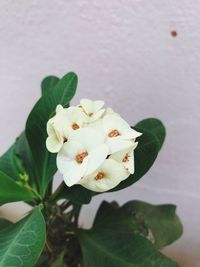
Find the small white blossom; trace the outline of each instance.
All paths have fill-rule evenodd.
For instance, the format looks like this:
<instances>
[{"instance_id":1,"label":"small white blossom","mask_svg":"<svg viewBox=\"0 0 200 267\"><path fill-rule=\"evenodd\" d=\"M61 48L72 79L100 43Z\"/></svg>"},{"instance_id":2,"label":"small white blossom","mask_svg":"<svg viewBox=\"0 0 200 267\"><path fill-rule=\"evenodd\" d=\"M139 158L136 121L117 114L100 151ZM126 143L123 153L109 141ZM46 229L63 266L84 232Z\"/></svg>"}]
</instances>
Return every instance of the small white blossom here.
<instances>
[{"instance_id":1,"label":"small white blossom","mask_svg":"<svg viewBox=\"0 0 200 267\"><path fill-rule=\"evenodd\" d=\"M56 129L62 129L62 133L65 138L67 139L70 133L80 128L87 122L87 118L85 114L82 112L80 108L76 107L70 107L60 111L56 116L54 121L54 125Z\"/></svg>"},{"instance_id":2,"label":"small white blossom","mask_svg":"<svg viewBox=\"0 0 200 267\"><path fill-rule=\"evenodd\" d=\"M102 116L105 111L106 110L101 108L104 106L104 101L99 100L95 101L93 101L89 99L83 99L80 101L80 105L83 110L88 117L88 122L93 122L97 120Z\"/></svg>"},{"instance_id":3,"label":"small white blossom","mask_svg":"<svg viewBox=\"0 0 200 267\"><path fill-rule=\"evenodd\" d=\"M62 130L62 123L59 128L55 126L55 120L59 113L63 111L63 107L60 105L58 105L56 109L56 115L50 119L47 123L47 131L48 137L46 141L46 146L48 150L52 153L57 153L61 148L64 142L64 136Z\"/></svg>"},{"instance_id":4,"label":"small white blossom","mask_svg":"<svg viewBox=\"0 0 200 267\"><path fill-rule=\"evenodd\" d=\"M106 159L101 166L101 167L96 170L91 174L81 179L79 183L86 188L93 191L98 192L102 192L107 191L117 186L120 182L124 180L130 175L128 171L123 167L123 165L116 161L112 159Z\"/></svg>"},{"instance_id":5,"label":"small white blossom","mask_svg":"<svg viewBox=\"0 0 200 267\"><path fill-rule=\"evenodd\" d=\"M64 142L68 137L71 132L76 130L82 127L85 122L86 124L87 120L87 119L86 115L82 112L80 108L76 107L63 108L61 105L58 105L56 109L56 115L48 121L47 125L47 129L48 137L46 143L47 148L50 152L54 153L58 152L61 148Z\"/></svg>"},{"instance_id":6,"label":"small white blossom","mask_svg":"<svg viewBox=\"0 0 200 267\"><path fill-rule=\"evenodd\" d=\"M134 173L134 150L137 146L138 143L136 142L129 148L124 150L111 154L109 158L112 159L113 159L122 164L129 173L132 174Z\"/></svg>"},{"instance_id":7,"label":"small white blossom","mask_svg":"<svg viewBox=\"0 0 200 267\"><path fill-rule=\"evenodd\" d=\"M96 133L93 129L89 128L83 128L78 130L75 132L70 134L68 141L63 146L63 147L57 156L57 166L59 170L63 175L64 180L67 185L71 186L79 182L82 177L90 174L102 165L108 154L108 147L104 142L104 138L100 134Z\"/></svg>"},{"instance_id":8,"label":"small white blossom","mask_svg":"<svg viewBox=\"0 0 200 267\"><path fill-rule=\"evenodd\" d=\"M111 114L104 116L102 120L102 127L107 139L106 143L108 144L110 151L111 154L128 148L132 146L135 139L141 135L142 134L138 132L130 127L128 123L120 117L115 115L116 114Z\"/></svg>"}]
</instances>

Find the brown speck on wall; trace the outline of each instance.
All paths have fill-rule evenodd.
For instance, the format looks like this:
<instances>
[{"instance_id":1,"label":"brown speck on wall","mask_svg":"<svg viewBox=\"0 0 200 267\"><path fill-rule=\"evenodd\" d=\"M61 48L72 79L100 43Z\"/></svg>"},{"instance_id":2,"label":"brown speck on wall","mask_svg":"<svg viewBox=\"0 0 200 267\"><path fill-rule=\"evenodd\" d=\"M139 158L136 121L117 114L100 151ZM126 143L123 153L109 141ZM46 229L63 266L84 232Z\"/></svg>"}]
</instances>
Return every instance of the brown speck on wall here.
<instances>
[{"instance_id":1,"label":"brown speck on wall","mask_svg":"<svg viewBox=\"0 0 200 267\"><path fill-rule=\"evenodd\" d=\"M171 31L171 36L173 37L177 37L177 35L178 35L176 31Z\"/></svg>"}]
</instances>

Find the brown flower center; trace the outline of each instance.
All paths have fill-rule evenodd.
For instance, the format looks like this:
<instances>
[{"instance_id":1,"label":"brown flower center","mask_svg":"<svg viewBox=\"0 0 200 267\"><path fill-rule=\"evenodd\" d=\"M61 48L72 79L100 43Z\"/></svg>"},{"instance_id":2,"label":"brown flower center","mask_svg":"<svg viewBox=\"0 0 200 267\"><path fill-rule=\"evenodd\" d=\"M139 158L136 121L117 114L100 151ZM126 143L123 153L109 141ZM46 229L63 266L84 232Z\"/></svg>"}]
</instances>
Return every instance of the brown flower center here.
<instances>
[{"instance_id":1,"label":"brown flower center","mask_svg":"<svg viewBox=\"0 0 200 267\"><path fill-rule=\"evenodd\" d=\"M123 162L125 163L129 161L129 156L127 152L126 154L122 161Z\"/></svg>"},{"instance_id":2,"label":"brown flower center","mask_svg":"<svg viewBox=\"0 0 200 267\"><path fill-rule=\"evenodd\" d=\"M79 129L80 128L78 124L77 123L73 123L72 125L72 129L75 130Z\"/></svg>"},{"instance_id":3,"label":"brown flower center","mask_svg":"<svg viewBox=\"0 0 200 267\"><path fill-rule=\"evenodd\" d=\"M95 178L95 180L100 180L104 178L105 176L106 175L102 172L98 172Z\"/></svg>"},{"instance_id":4,"label":"brown flower center","mask_svg":"<svg viewBox=\"0 0 200 267\"><path fill-rule=\"evenodd\" d=\"M81 153L77 155L76 154L76 159L77 163L81 164L82 163L83 163L84 158L88 156L88 152L86 151L85 151Z\"/></svg>"},{"instance_id":5,"label":"brown flower center","mask_svg":"<svg viewBox=\"0 0 200 267\"><path fill-rule=\"evenodd\" d=\"M120 135L119 131L116 129L112 130L111 132L109 132L108 136L111 137L116 137Z\"/></svg>"}]
</instances>

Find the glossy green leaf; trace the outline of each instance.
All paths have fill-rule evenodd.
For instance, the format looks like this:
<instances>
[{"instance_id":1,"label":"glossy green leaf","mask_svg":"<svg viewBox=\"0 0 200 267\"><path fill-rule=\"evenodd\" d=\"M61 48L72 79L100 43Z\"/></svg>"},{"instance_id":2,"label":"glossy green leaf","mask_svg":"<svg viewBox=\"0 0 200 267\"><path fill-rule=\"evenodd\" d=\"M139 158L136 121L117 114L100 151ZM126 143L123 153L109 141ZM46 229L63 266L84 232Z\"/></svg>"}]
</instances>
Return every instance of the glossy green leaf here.
<instances>
[{"instance_id":1,"label":"glossy green leaf","mask_svg":"<svg viewBox=\"0 0 200 267\"><path fill-rule=\"evenodd\" d=\"M26 138L25 133L22 133L16 140L14 144L0 157L0 171L4 172L6 174L16 181L20 181L21 174L22 175L27 175L28 178L29 176L29 181L28 181L31 186L35 186L35 174L33 166L33 161L31 152Z\"/></svg>"},{"instance_id":2,"label":"glossy green leaf","mask_svg":"<svg viewBox=\"0 0 200 267\"><path fill-rule=\"evenodd\" d=\"M123 207L119 207L116 202L109 203L105 201L103 201L98 210L94 221L93 228L97 231L100 229L104 229L104 231L112 232L114 236L114 234L119 233L124 234L122 233L137 234L142 235L146 237L148 237L149 230L145 224L143 217L133 212L127 212Z\"/></svg>"},{"instance_id":3,"label":"glossy green leaf","mask_svg":"<svg viewBox=\"0 0 200 267\"><path fill-rule=\"evenodd\" d=\"M150 238L155 247L159 248L159 249L172 243L180 237L183 231L182 226L180 220L176 214L176 206L168 204L164 205L153 205L140 201L132 201L128 202L121 207L115 202L110 203L103 201L98 210L94 221L93 228L97 229L102 228L107 231L114 233L122 233L139 234L145 236L146 238ZM115 227L112 227L114 223Z\"/></svg>"},{"instance_id":4,"label":"glossy green leaf","mask_svg":"<svg viewBox=\"0 0 200 267\"><path fill-rule=\"evenodd\" d=\"M86 204L90 203L93 193L92 191L88 190L85 188L79 185L75 185L71 187L69 187L63 183L63 185L62 189L59 193L54 200L65 199L67 199L75 203L80 204Z\"/></svg>"},{"instance_id":5,"label":"glossy green leaf","mask_svg":"<svg viewBox=\"0 0 200 267\"><path fill-rule=\"evenodd\" d=\"M53 89L60 79L58 77L54 76L46 76L48 77L44 78L41 84L42 95L44 96L46 94L50 93L52 89Z\"/></svg>"},{"instance_id":6,"label":"glossy green leaf","mask_svg":"<svg viewBox=\"0 0 200 267\"><path fill-rule=\"evenodd\" d=\"M52 91L42 96L33 108L27 120L26 127L26 135L30 146L34 161L34 166L36 171L37 179L40 189L42 195L44 195L47 187L49 183L52 179L57 169L56 166L56 155L48 152L46 148L46 140L47 136L46 127L47 122L52 114L54 113L57 105L60 104L66 106L73 97L75 93L77 85L77 78L76 74L72 73L68 73L58 82Z\"/></svg>"},{"instance_id":7,"label":"glossy green leaf","mask_svg":"<svg viewBox=\"0 0 200 267\"><path fill-rule=\"evenodd\" d=\"M134 174L129 176L129 178L120 183L118 186L111 190L111 192L114 191L120 190L127 187L131 185L137 181L145 175L152 166L154 162L157 157L159 150L160 144L158 141L157 137L153 134L151 132L139 129L135 127L133 127L137 130L142 132L143 134L138 139L139 144L138 145L135 150L134 154L135 162L135 172Z\"/></svg>"},{"instance_id":8,"label":"glossy green leaf","mask_svg":"<svg viewBox=\"0 0 200 267\"><path fill-rule=\"evenodd\" d=\"M15 180L19 180L20 176L18 176L24 172L24 171L23 167L20 161L15 152L15 144L13 144L0 158L0 171L4 172L5 173Z\"/></svg>"},{"instance_id":9,"label":"glossy green leaf","mask_svg":"<svg viewBox=\"0 0 200 267\"><path fill-rule=\"evenodd\" d=\"M35 199L36 198L34 194L25 187L18 184L11 178L6 174L0 171L0 203L3 204L11 202L20 201L30 201Z\"/></svg>"},{"instance_id":10,"label":"glossy green leaf","mask_svg":"<svg viewBox=\"0 0 200 267\"><path fill-rule=\"evenodd\" d=\"M144 202L136 201L131 201L120 207L115 201L110 203L103 201L97 212L92 229L78 231L82 249L84 262L84 267L94 266L99 267L103 266L116 267L159 267L161 266L174 267L178 265L160 253L157 249L172 242L180 236L180 230L182 227L178 218L175 213L175 209L173 205L165 205L155 206ZM179 234L177 235L177 229L179 229Z\"/></svg>"},{"instance_id":11,"label":"glossy green leaf","mask_svg":"<svg viewBox=\"0 0 200 267\"><path fill-rule=\"evenodd\" d=\"M7 219L1 218L0 219L0 231L6 228L11 225L12 225L12 222L8 221Z\"/></svg>"},{"instance_id":12,"label":"glossy green leaf","mask_svg":"<svg viewBox=\"0 0 200 267\"><path fill-rule=\"evenodd\" d=\"M93 266L98 267L158 267L164 266L169 267L177 267L178 265L174 262L163 255L158 251L156 249L149 240L145 239L143 236L127 233L117 233L113 234L112 232L98 229L98 231L92 230L82 230L78 233L81 245L83 255L84 267L89 267ZM113 228L115 228L115 221L113 224Z\"/></svg>"},{"instance_id":13,"label":"glossy green leaf","mask_svg":"<svg viewBox=\"0 0 200 267\"><path fill-rule=\"evenodd\" d=\"M44 246L45 240L45 223L43 217L39 208L36 208L32 213L17 223L10 226L0 231L0 267L33 267L40 255Z\"/></svg>"},{"instance_id":14,"label":"glossy green leaf","mask_svg":"<svg viewBox=\"0 0 200 267\"><path fill-rule=\"evenodd\" d=\"M160 150L164 142L166 134L164 125L163 124L161 121L155 118L148 118L146 119L145 119L136 124L135 126L138 130L144 132L142 131L147 131L153 134L157 139L159 143L159 148Z\"/></svg>"},{"instance_id":15,"label":"glossy green leaf","mask_svg":"<svg viewBox=\"0 0 200 267\"><path fill-rule=\"evenodd\" d=\"M150 231L156 247L161 248L168 245L172 243L176 240L182 235L183 229L182 225L179 218L176 214L176 206L170 204L162 205L153 205L140 201L130 201L120 208L125 212L130 215L134 213L143 220Z\"/></svg>"},{"instance_id":16,"label":"glossy green leaf","mask_svg":"<svg viewBox=\"0 0 200 267\"><path fill-rule=\"evenodd\" d=\"M15 146L15 153L20 161L23 167L24 171L24 173L28 175L28 179L29 184L35 187L36 183L36 175L34 167L34 162L33 158L25 133L23 132L16 141Z\"/></svg>"}]
</instances>

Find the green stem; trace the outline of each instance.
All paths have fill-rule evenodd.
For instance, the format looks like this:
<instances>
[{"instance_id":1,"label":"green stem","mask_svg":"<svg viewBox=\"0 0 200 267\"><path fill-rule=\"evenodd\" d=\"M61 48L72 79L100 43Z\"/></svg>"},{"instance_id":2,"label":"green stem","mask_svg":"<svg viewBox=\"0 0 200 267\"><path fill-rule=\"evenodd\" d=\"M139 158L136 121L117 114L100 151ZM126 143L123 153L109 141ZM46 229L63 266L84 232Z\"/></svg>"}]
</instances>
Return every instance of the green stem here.
<instances>
[{"instance_id":1,"label":"green stem","mask_svg":"<svg viewBox=\"0 0 200 267\"><path fill-rule=\"evenodd\" d=\"M33 188L27 184L25 187L29 190L32 191L39 200L42 201L42 198L38 192Z\"/></svg>"},{"instance_id":2,"label":"green stem","mask_svg":"<svg viewBox=\"0 0 200 267\"><path fill-rule=\"evenodd\" d=\"M50 201L54 202L54 201L58 200L59 195L60 195L66 186L66 183L65 185L64 180L58 187L55 191L51 196L50 199Z\"/></svg>"},{"instance_id":3,"label":"green stem","mask_svg":"<svg viewBox=\"0 0 200 267\"><path fill-rule=\"evenodd\" d=\"M50 181L47 188L45 195L45 199L47 199L50 195L51 197L52 191L53 181Z\"/></svg>"}]
</instances>

